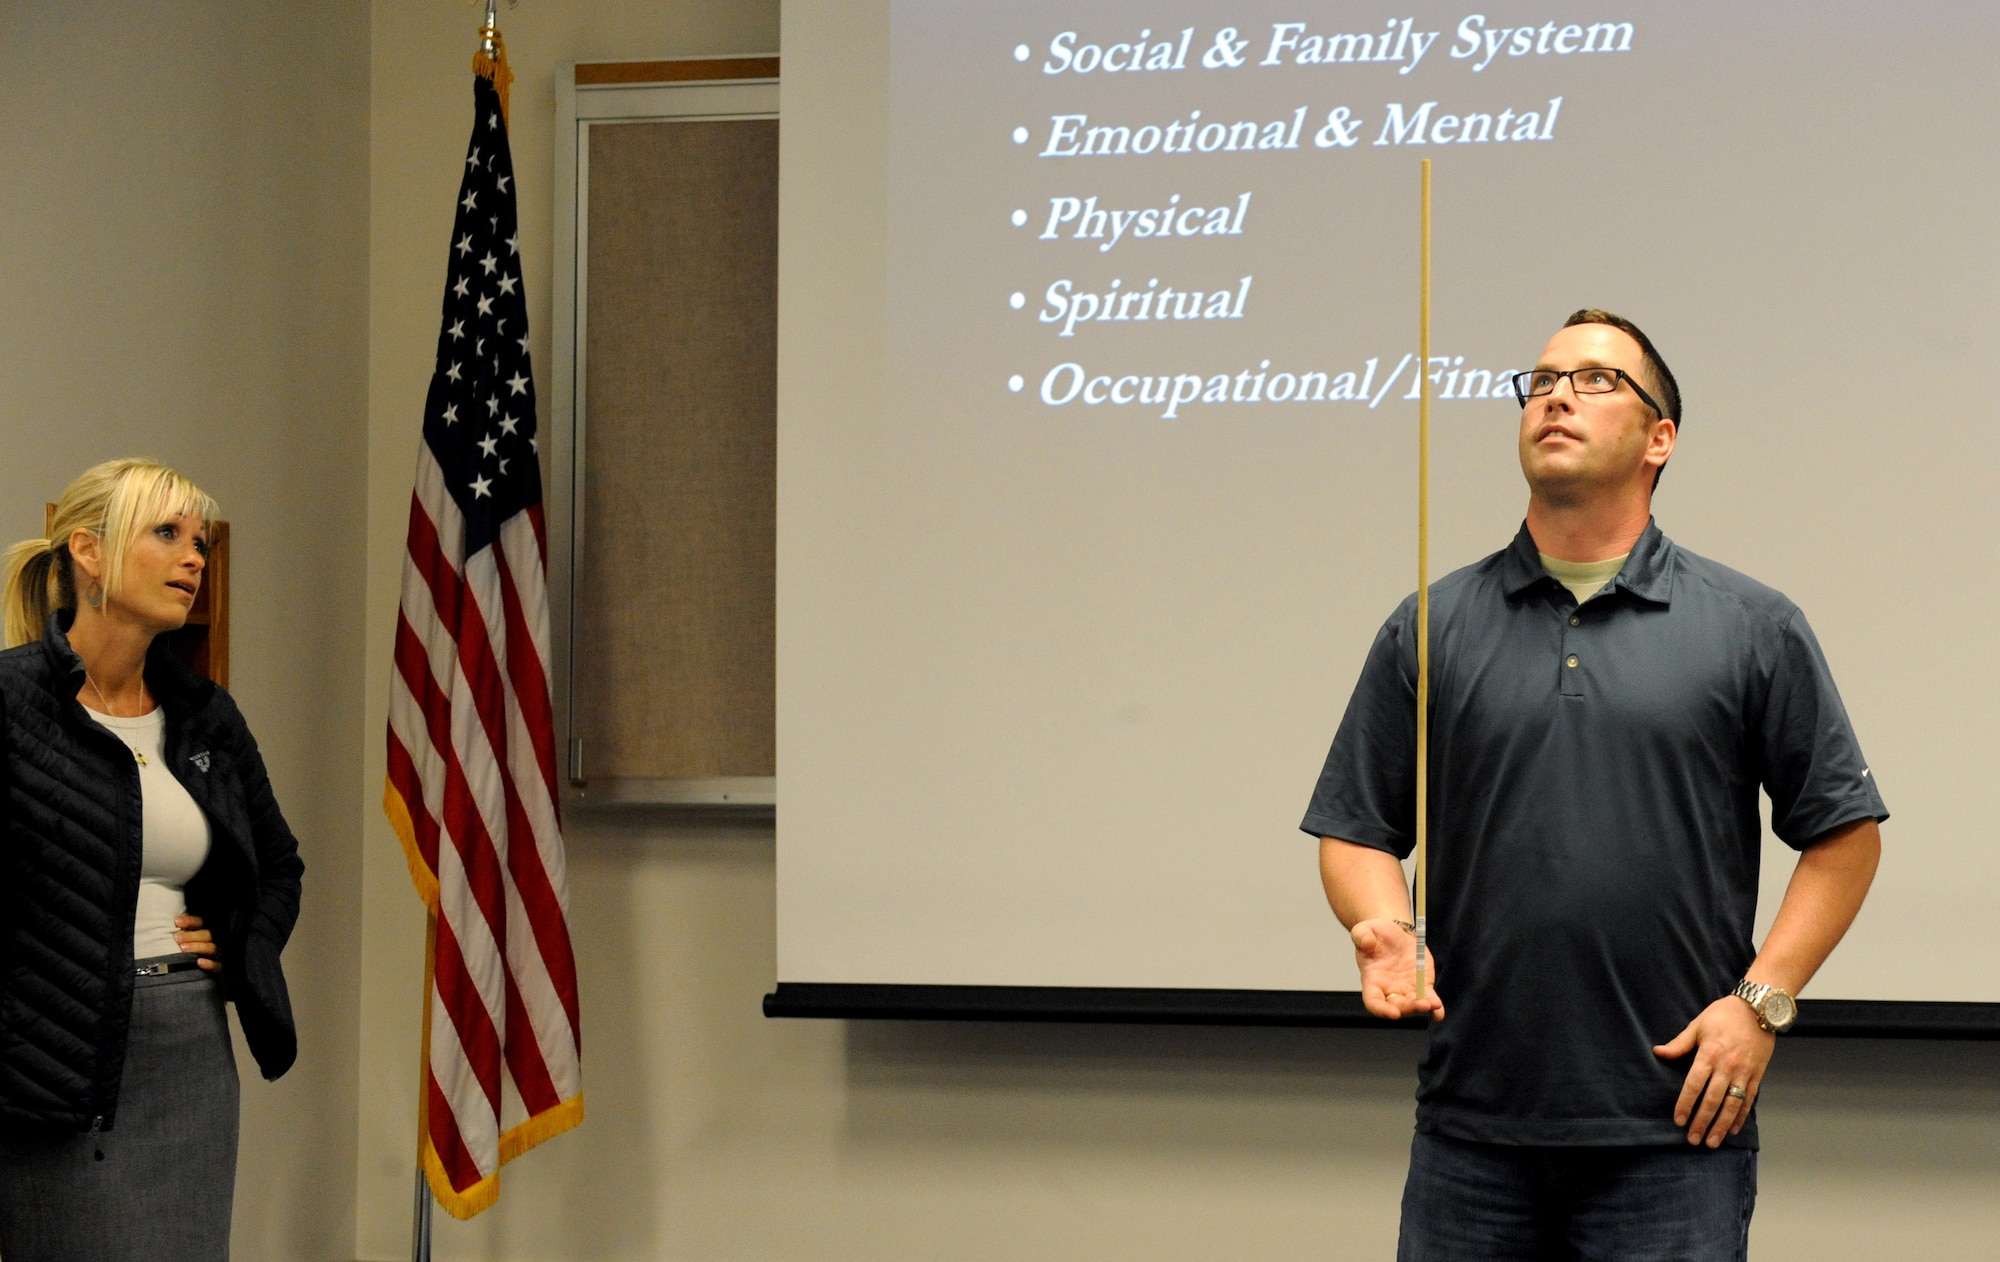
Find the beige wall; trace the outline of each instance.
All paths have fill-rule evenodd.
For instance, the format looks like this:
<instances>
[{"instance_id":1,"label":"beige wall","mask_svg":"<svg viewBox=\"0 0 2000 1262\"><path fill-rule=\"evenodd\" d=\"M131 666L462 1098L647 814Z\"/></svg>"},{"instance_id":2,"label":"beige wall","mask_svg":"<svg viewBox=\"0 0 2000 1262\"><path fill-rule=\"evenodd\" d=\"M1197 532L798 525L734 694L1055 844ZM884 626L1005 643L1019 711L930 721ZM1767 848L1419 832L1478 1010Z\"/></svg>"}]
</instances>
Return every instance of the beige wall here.
<instances>
[{"instance_id":1,"label":"beige wall","mask_svg":"<svg viewBox=\"0 0 2000 1262\"><path fill-rule=\"evenodd\" d=\"M407 1257L421 914L378 806L387 661L407 497L457 172L469 123L470 9L440 0L294 5L0 3L0 426L11 460L0 490L0 536L34 531L41 502L87 461L141 449L183 466L217 493L235 524L235 680L309 860L307 910L288 960L306 1040L300 1068L277 1086L248 1082L236 1256L250 1260ZM765 1022L756 1003L775 977L773 843L769 827L644 815L571 821L572 896L584 988L589 1122L508 1167L501 1206L471 1224L438 1223L439 1257L497 1259L1387 1257L1410 1112L1412 1041L1399 1033ZM2000 1227L2000 1046L1792 1041L1768 1086L1759 1258L1988 1257ZM527 0L503 17L517 64L514 141L538 362L547 383L554 69L565 60L764 51L779 45L776 3ZM843 39L839 4L788 8L788 40ZM868 89L861 81L787 84L788 127L810 127L816 94Z\"/></svg>"},{"instance_id":2,"label":"beige wall","mask_svg":"<svg viewBox=\"0 0 2000 1262\"><path fill-rule=\"evenodd\" d=\"M182 469L216 495L232 525L232 680L307 861L305 910L286 960L303 1046L298 1066L277 1085L262 1084L247 1058L236 1239L239 1257L351 1258L360 898L361 667L365 468L368 9L360 0L318 2L308 23L292 5L208 2L33 4L8 1L0 12L0 410L7 476L0 478L0 537L40 534L43 504L88 464L122 454L151 454Z\"/></svg>"}]
</instances>

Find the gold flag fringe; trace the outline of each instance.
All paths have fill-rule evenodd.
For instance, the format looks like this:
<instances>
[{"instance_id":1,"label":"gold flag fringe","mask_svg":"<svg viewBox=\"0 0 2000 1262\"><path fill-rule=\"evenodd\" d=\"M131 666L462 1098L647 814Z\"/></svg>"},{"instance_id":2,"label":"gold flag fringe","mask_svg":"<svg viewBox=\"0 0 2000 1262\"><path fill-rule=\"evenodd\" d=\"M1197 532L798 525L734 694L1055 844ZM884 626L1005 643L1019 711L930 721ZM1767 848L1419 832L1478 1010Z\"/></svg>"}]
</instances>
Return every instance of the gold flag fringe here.
<instances>
[{"instance_id":1,"label":"gold flag fringe","mask_svg":"<svg viewBox=\"0 0 2000 1262\"><path fill-rule=\"evenodd\" d=\"M475 75L487 78L492 82L500 100L503 122L509 122L510 87L515 77L508 64L503 39L497 27L483 25L479 31L482 41L491 40L494 50L490 57L483 47L474 54L473 67Z\"/></svg>"}]
</instances>

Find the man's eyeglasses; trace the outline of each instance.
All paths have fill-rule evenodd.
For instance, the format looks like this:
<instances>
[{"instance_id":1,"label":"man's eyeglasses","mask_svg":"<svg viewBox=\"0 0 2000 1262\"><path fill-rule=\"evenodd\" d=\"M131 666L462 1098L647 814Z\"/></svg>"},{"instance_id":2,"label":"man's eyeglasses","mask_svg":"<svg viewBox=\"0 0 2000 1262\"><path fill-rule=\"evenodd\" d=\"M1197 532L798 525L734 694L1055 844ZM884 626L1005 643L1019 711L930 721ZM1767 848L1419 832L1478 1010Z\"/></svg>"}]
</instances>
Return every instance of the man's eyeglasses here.
<instances>
[{"instance_id":1,"label":"man's eyeglasses","mask_svg":"<svg viewBox=\"0 0 2000 1262\"><path fill-rule=\"evenodd\" d=\"M1601 395L1615 392L1621 381L1630 385L1635 394L1660 417L1664 418L1663 409L1630 375L1620 369L1609 367L1585 367L1561 371L1539 369L1516 373L1512 379L1516 398L1524 408L1528 399L1551 394L1560 380L1566 377L1570 379L1574 392L1579 395Z\"/></svg>"}]
</instances>

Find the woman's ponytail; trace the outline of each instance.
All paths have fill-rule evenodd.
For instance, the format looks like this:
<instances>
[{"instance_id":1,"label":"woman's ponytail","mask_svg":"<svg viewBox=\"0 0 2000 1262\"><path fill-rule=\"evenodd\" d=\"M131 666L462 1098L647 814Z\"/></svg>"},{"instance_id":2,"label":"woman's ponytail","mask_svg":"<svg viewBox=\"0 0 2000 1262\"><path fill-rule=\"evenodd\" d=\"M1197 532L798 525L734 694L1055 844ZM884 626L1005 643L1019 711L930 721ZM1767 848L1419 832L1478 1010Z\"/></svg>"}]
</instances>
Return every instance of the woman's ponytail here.
<instances>
[{"instance_id":1,"label":"woman's ponytail","mask_svg":"<svg viewBox=\"0 0 2000 1262\"><path fill-rule=\"evenodd\" d=\"M6 648L41 639L49 613L70 603L70 575L66 544L44 539L29 539L8 547L4 557L4 589L0 589L0 606L4 606L4 632Z\"/></svg>"}]
</instances>

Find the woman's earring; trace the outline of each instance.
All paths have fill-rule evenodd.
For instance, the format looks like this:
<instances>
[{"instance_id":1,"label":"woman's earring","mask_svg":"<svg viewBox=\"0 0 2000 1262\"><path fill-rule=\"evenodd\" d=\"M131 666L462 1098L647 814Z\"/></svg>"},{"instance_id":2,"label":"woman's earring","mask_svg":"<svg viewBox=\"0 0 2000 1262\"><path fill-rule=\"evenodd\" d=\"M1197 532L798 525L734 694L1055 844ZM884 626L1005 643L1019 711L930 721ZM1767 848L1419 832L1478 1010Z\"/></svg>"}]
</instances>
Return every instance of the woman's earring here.
<instances>
[{"instance_id":1,"label":"woman's earring","mask_svg":"<svg viewBox=\"0 0 2000 1262\"><path fill-rule=\"evenodd\" d=\"M99 609L103 607L105 593L101 584L97 579L93 578L85 594L85 601L94 609Z\"/></svg>"}]
</instances>

